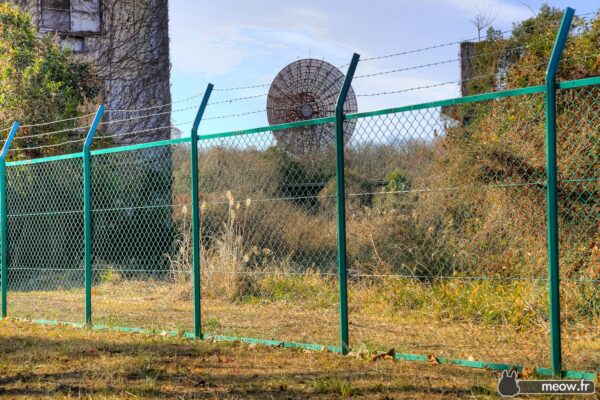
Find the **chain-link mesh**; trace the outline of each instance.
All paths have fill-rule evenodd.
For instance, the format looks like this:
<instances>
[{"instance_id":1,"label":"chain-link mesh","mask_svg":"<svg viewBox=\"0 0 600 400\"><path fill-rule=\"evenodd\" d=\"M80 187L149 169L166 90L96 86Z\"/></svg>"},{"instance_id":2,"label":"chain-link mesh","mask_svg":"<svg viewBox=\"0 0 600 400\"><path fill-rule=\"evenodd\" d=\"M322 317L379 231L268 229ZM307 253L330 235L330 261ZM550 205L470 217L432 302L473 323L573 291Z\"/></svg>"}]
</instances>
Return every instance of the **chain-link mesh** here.
<instances>
[{"instance_id":1,"label":"chain-link mesh","mask_svg":"<svg viewBox=\"0 0 600 400\"><path fill-rule=\"evenodd\" d=\"M193 325L193 311L190 263L188 253L190 246L190 219L189 184L182 186L181 177L174 181L174 172L181 172L181 166L174 163L189 158L189 147L162 146L146 149L93 156L92 164L93 278L94 283L92 297L95 322L111 325L190 331Z\"/></svg>"},{"instance_id":2,"label":"chain-link mesh","mask_svg":"<svg viewBox=\"0 0 600 400\"><path fill-rule=\"evenodd\" d=\"M563 364L566 369L600 369L600 108L600 87L593 86L576 89L559 91L558 98L557 138L559 214L559 236L561 311L561 325L563 349Z\"/></svg>"},{"instance_id":3,"label":"chain-link mesh","mask_svg":"<svg viewBox=\"0 0 600 400\"><path fill-rule=\"evenodd\" d=\"M83 258L83 195L82 161L80 157L66 160L8 167L6 175L7 186L8 299L7 303L10 315L18 317L70 321L82 321L84 314L84 304L83 285L84 281Z\"/></svg>"},{"instance_id":4,"label":"chain-link mesh","mask_svg":"<svg viewBox=\"0 0 600 400\"><path fill-rule=\"evenodd\" d=\"M331 147L300 157L284 146L291 140L275 141L271 132L201 141L199 161L201 200L201 264L203 333L245 336L300 342L313 342L325 345L338 345L339 332L335 208L335 158ZM278 138L296 134L294 130L278 131ZM327 124L324 129L334 129L334 124Z\"/></svg>"},{"instance_id":5,"label":"chain-link mesh","mask_svg":"<svg viewBox=\"0 0 600 400\"><path fill-rule=\"evenodd\" d=\"M542 94L457 106L430 108L358 119L356 132L346 150L350 277L350 301L353 344L376 348L393 347L402 352L454 358L546 366L549 360L548 333L545 212L544 101Z\"/></svg>"},{"instance_id":6,"label":"chain-link mesh","mask_svg":"<svg viewBox=\"0 0 600 400\"><path fill-rule=\"evenodd\" d=\"M345 149L350 341L353 350L396 348L397 352L532 366L548 366L549 360L544 94L539 93L466 104L350 116L346 124L354 131ZM296 135L295 129L218 135L199 140L202 332L208 334L339 345L340 309L337 263L335 152L332 145L307 153L286 147L285 135ZM105 151L92 155L92 321L108 325L191 331L193 326L190 175L190 145L174 145ZM57 160L7 166L9 314L20 317L82 322L84 318L83 221L83 171L81 155ZM597 86L559 91L559 198L561 287L565 367L571 369L597 369L600 363L598 347L600 231L598 193L599 149ZM320 129L334 130L334 123L320 125Z\"/></svg>"}]
</instances>

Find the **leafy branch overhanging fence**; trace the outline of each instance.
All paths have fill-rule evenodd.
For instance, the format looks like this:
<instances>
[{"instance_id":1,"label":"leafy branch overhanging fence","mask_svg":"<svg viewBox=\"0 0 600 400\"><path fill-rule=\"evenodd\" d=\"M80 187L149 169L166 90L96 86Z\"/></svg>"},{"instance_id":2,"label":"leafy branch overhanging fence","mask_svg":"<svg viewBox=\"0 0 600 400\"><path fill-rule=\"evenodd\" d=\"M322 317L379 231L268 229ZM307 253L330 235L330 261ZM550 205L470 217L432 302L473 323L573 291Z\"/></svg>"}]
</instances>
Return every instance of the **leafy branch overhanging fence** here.
<instances>
[{"instance_id":1,"label":"leafy branch overhanging fence","mask_svg":"<svg viewBox=\"0 0 600 400\"><path fill-rule=\"evenodd\" d=\"M105 109L99 108L81 153L6 163L6 156L20 125L15 122L0 156L0 209L2 314L55 323L85 316L85 326L138 331L163 329L192 338L241 341L349 353L396 347L395 358L499 369L536 367L539 374L589 378L600 366L598 319L598 236L598 105L600 77L557 83L555 76L574 12L566 9L548 67L546 85L523 88L378 111L345 115L342 109L360 57L353 55L337 104L335 116L275 126L198 136L198 130L213 88L208 86L189 137L93 151L91 145ZM305 126L320 126L336 130L335 147L300 159L275 142L271 134L292 135ZM351 137L344 137L344 123L356 126Z\"/></svg>"}]
</instances>

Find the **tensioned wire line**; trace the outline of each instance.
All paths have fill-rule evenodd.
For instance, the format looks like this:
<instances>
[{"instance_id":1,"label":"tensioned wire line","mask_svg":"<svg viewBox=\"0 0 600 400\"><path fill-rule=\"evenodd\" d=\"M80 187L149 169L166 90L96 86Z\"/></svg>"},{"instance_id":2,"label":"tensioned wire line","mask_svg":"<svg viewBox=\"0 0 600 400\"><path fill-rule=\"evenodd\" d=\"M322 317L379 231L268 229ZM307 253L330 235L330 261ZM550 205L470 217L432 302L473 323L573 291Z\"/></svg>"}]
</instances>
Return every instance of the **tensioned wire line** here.
<instances>
[{"instance_id":1,"label":"tensioned wire line","mask_svg":"<svg viewBox=\"0 0 600 400\"><path fill-rule=\"evenodd\" d=\"M244 90L258 88L268 87L272 84L270 83L263 83L265 84L260 84L244 86L235 87L223 88L214 88L213 91L225 92L229 91Z\"/></svg>"},{"instance_id":2,"label":"tensioned wire line","mask_svg":"<svg viewBox=\"0 0 600 400\"><path fill-rule=\"evenodd\" d=\"M261 94L250 96L241 97L213 102L209 102L208 105L212 105L225 104L229 103L236 102L264 97L268 95L268 93L265 93Z\"/></svg>"},{"instance_id":3,"label":"tensioned wire line","mask_svg":"<svg viewBox=\"0 0 600 400\"><path fill-rule=\"evenodd\" d=\"M546 185L546 181L536 180L536 181L517 183L493 184L469 185L451 187L437 188L429 188L388 191L353 193L346 194L347 197L354 197L380 195L409 194L420 193L450 192L455 191L464 191L478 189L507 189L527 187L529 186L542 187ZM309 195L307 196L290 196L270 198L251 198L252 203L285 201L294 200L301 200L318 199L335 198L337 195ZM564 179L559 181L563 183L574 183L600 181L600 178L586 178L584 179ZM229 200L215 201L205 201L203 202L207 205L222 205L229 204ZM325 186L327 184L322 181L321 185Z\"/></svg>"},{"instance_id":4,"label":"tensioned wire line","mask_svg":"<svg viewBox=\"0 0 600 400\"><path fill-rule=\"evenodd\" d=\"M471 38L458 41L444 43L431 46L373 57L361 59L361 62L395 57L408 54L412 54L458 44L467 41L475 41L479 38ZM105 111L109 113L120 112L124 113L127 112L131 113L163 108L175 104L186 102L203 96L204 92L179 100L159 105L135 109L108 109ZM27 125L23 125L22 128L43 126L85 118L95 114L92 113L80 116L53 121ZM223 92L230 91L266 87L272 84L266 83L262 84L225 88L215 88L214 90ZM414 69L421 68L440 64L432 63L431 65L427 64L404 69L394 70L373 74L358 76L355 78L360 78L368 76L374 76ZM260 94L262 95L249 96L209 103L213 105L222 104L262 97L268 94ZM589 12L584 14L580 14L579 17L595 14L595 12ZM1 133L11 129L8 127L0 130ZM544 25L548 26L557 22L548 23L544 22ZM512 32L512 30L500 32L503 34ZM451 62L449 59L438 63L444 63ZM468 58L483 56L483 54L473 56ZM349 64L345 64L337 68L341 68Z\"/></svg>"},{"instance_id":5,"label":"tensioned wire line","mask_svg":"<svg viewBox=\"0 0 600 400\"><path fill-rule=\"evenodd\" d=\"M520 48L527 48L527 46L519 46L495 52L484 53L477 55L455 59L438 61L440 62L426 64L376 73L356 76L356 78L362 78L371 77L421 68L424 68L447 63L460 61L469 58L481 57L492 54L503 53ZM368 94L359 94L358 96L363 97L399 93L430 88L468 81L469 80L482 79L492 75L471 78L467 80L458 80L423 86L404 89L397 91L390 91ZM135 112L156 109L170 105L188 101L200 97L204 93L173 102L162 105L130 110L106 110L109 112ZM103 125L129 121L188 110L194 109L195 106L181 109L158 113L137 117L110 121L101 123ZM18 139L47 136L59 133L68 132L78 129L89 128L89 124L88 126L78 127L31 135L19 136ZM224 104L267 96L268 93L258 95L242 97L209 103L213 105L220 104ZM25 125L22 128L50 125L62 122L84 118L94 114L87 114L79 117L76 117L44 123ZM263 111L261 109L256 111L226 115L208 118L206 119L223 119L228 117L236 117L245 115L256 114ZM426 48L413 50L401 53L395 53L377 58L387 57L418 51L422 51L450 44L446 43L441 45L433 46ZM329 86L333 85L344 76L342 75ZM260 87L268 85L253 85L252 87ZM363 59L363 61L371 60L376 58ZM280 110L294 110L292 108ZM461 43L459 42L453 42L451 44ZM247 86L240 88L251 88ZM232 90L239 88L228 88ZM73 143L77 141L69 141Z\"/></svg>"},{"instance_id":6,"label":"tensioned wire line","mask_svg":"<svg viewBox=\"0 0 600 400\"><path fill-rule=\"evenodd\" d=\"M95 113L88 113L90 114L85 114L80 116L51 121L32 124L21 125L20 127L21 129L26 128L45 126L62 123L65 122L77 120L89 117L95 115ZM4 132L10 130L10 128L5 128L1 130L0 131L0 132Z\"/></svg>"},{"instance_id":7,"label":"tensioned wire line","mask_svg":"<svg viewBox=\"0 0 600 400\"><path fill-rule=\"evenodd\" d=\"M367 97L402 93L412 91L421 90L453 84L462 83L475 80L494 77L498 74L487 74L463 80L457 80L438 83L430 85L421 86L403 89L395 91L387 91L375 93L363 94L357 94L357 97ZM112 135L98 136L104 138L124 136L149 132L156 130L174 128L180 126L189 124L194 121L190 121L176 125L170 125L123 133L117 133ZM72 128L38 134L19 136L15 137L15 140L19 140L36 137L42 137L67 132L71 132L76 129L86 129L92 125L85 126ZM84 137L79 139L69 140L61 143L18 149L12 149L9 151L30 150L45 148L51 148L74 143L78 143L86 139ZM250 112L218 116L205 119L223 119L229 117L234 117L259 113L265 111L261 110ZM163 112L140 117L112 121L115 122L122 122L134 120L142 118L148 118L157 115L167 114L167 112ZM593 56L585 56L583 57L573 57L562 60L563 62L578 61L595 57ZM189 107L173 111L175 112L182 111L196 108L194 107ZM544 66L547 63L541 63L537 65L529 66L527 68ZM252 96L240 99L252 98L257 96ZM100 123L104 125L111 122Z\"/></svg>"},{"instance_id":8,"label":"tensioned wire line","mask_svg":"<svg viewBox=\"0 0 600 400\"><path fill-rule=\"evenodd\" d=\"M495 54L502 54L519 49L526 49L530 46L515 46L515 47L497 51L478 54L472 56L446 60L404 68L356 76L355 79L365 78L394 73L431 67L465 60L474 58L487 56ZM209 103L209 105L223 104L266 96L269 94L267 93L256 95ZM262 85L257 85L242 87L223 89L220 91L229 91L233 90L263 87L271 85L269 84L260 84ZM345 78L344 74L330 83L329 89L339 81Z\"/></svg>"},{"instance_id":9,"label":"tensioned wire line","mask_svg":"<svg viewBox=\"0 0 600 400\"><path fill-rule=\"evenodd\" d=\"M464 42L481 42L487 39L480 40L477 36L473 38L439 44L426 47L403 51L371 57L361 59L360 61L363 62L385 59L427 51L460 44ZM548 27L556 25L561 21L553 21L549 22L545 21L537 21L540 25ZM514 29L508 29L510 30L501 31L500 34L504 35L505 34L513 32Z\"/></svg>"},{"instance_id":10,"label":"tensioned wire line","mask_svg":"<svg viewBox=\"0 0 600 400\"><path fill-rule=\"evenodd\" d=\"M544 282L549 279L546 277L505 277L497 276L475 275L471 276L461 275L439 274L433 276L429 275L407 274L396 273L390 274L372 274L356 273L349 269L349 277L356 278L380 278L403 279L423 279L434 280L438 279L464 281L476 281L481 280L505 282L518 281ZM283 276L306 275L306 272L292 272L270 271L262 271L256 270L244 272L215 269L211 269L211 273L222 275L266 275ZM339 276L337 272L325 272L319 271L317 275L335 277ZM571 279L566 279L567 281L586 282L600 282L600 280L587 279L583 280L575 278ZM335 260L330 261L335 262Z\"/></svg>"},{"instance_id":11,"label":"tensioned wire line","mask_svg":"<svg viewBox=\"0 0 600 400\"><path fill-rule=\"evenodd\" d=\"M462 42L475 40L478 38L472 38L459 41L449 42L422 48L362 59L361 62L394 57L407 54L411 54L462 43ZM159 105L135 109L107 109L106 112L111 113L129 113L153 110L189 101L203 96L204 92L179 100ZM371 76L383 75L387 73L391 73L433 66L456 61L446 60L436 63L426 64L398 70L385 71L380 73L358 76L355 78L361 78ZM95 114L91 113L82 116L53 121L27 125L23 125L22 128L43 126L85 118ZM267 96L267 93L263 94L230 99L209 103L210 105L225 104ZM262 84L225 88L215 88L214 90L223 92L230 91L266 87L272 84L266 83ZM464 59L483 56L484 54L461 58ZM8 131L11 128L3 128L0 132ZM583 16L593 14L593 12L580 15ZM508 33L512 30L508 30L501 33ZM346 64L337 68L341 68L349 64Z\"/></svg>"},{"instance_id":12,"label":"tensioned wire line","mask_svg":"<svg viewBox=\"0 0 600 400\"><path fill-rule=\"evenodd\" d=\"M203 93L197 95L189 97L188 98L173 102L160 105L142 108L136 109L107 109L106 112L111 113L130 113L139 112L157 109L162 108L176 104L186 102L203 96L205 94ZM263 94L236 98L210 103L208 105L223 104L241 101L265 96L268 94ZM189 108L196 108L196 106Z\"/></svg>"},{"instance_id":13,"label":"tensioned wire line","mask_svg":"<svg viewBox=\"0 0 600 400\"><path fill-rule=\"evenodd\" d=\"M121 119L104 122L99 123L99 126L104 125L109 125L121 122L125 122L143 119L150 118L156 116L165 115L169 114L189 110L197 108L195 107L190 107L166 112L162 112L153 114L130 118ZM83 126L77 126L72 128L68 128L54 131L20 136L17 136L13 139L17 140L21 140L25 139L43 137L67 132L71 132L78 129L87 129L91 127L91 125L87 125Z\"/></svg>"},{"instance_id":14,"label":"tensioned wire line","mask_svg":"<svg viewBox=\"0 0 600 400\"><path fill-rule=\"evenodd\" d=\"M198 94L179 100L166 103L159 105L135 109L106 109L105 112L112 113L120 113L137 112L150 110L162 108L176 104L187 102L204 96L204 92Z\"/></svg>"},{"instance_id":15,"label":"tensioned wire line","mask_svg":"<svg viewBox=\"0 0 600 400\"><path fill-rule=\"evenodd\" d=\"M374 93L372 94L357 94L357 97L363 97L402 93L412 91L420 90L447 85L497 76L497 74L487 74L465 80L460 80L444 82L435 84L404 89L396 91ZM105 138L125 136L149 132L162 129L170 129L177 128L191 124L194 121L188 121L174 125L172 124L160 127L146 129L123 133L118 133L111 135L106 135L98 136L98 138ZM85 138L70 140L61 143L16 149L10 149L11 152L29 150L58 147L64 145L82 142ZM59 133L70 132L76 129L83 129L88 128L92 125L75 128L56 131L33 135L18 136L14 139L23 139L35 137L39 137L51 135ZM236 114L224 115L213 117L205 118L205 120L220 119L248 115L265 111L263 110L252 111L252 112ZM0 140L0 143L5 142ZM582 58L589 58L590 56Z\"/></svg>"},{"instance_id":16,"label":"tensioned wire line","mask_svg":"<svg viewBox=\"0 0 600 400\"><path fill-rule=\"evenodd\" d=\"M472 81L499 76L496 72L491 74L485 74L470 78L448 81L427 85L413 87L392 91L385 91L373 93L360 94L356 94L357 97L369 97L393 94L403 93L412 91L421 90L437 87L453 84L457 84ZM582 57L577 57L567 58L560 61L562 62L579 61L591 58L595 58L597 56L584 56ZM547 65L546 61L541 63L529 66L525 66L526 69L543 67Z\"/></svg>"},{"instance_id":17,"label":"tensioned wire line","mask_svg":"<svg viewBox=\"0 0 600 400\"><path fill-rule=\"evenodd\" d=\"M126 122L149 118L156 116L171 114L186 111L193 110L197 109L197 106L193 106L170 111L157 113L129 118L113 120L105 122L100 123L99 125L109 125L121 122ZM267 111L265 108L260 110L250 111L241 113L237 113L221 115L212 117L207 117L202 119L203 121L210 120L218 119L222 119L230 117L239 117L247 115L262 113L266 113ZM287 107L289 108L273 108L273 110L282 111L293 111L297 108ZM325 110L328 112L332 112L332 110Z\"/></svg>"},{"instance_id":18,"label":"tensioned wire line","mask_svg":"<svg viewBox=\"0 0 600 400\"><path fill-rule=\"evenodd\" d=\"M417 66L371 74L357 76L356 78L362 78L381 75L403 71L429 67L457 61L490 55L509 52L519 48L527 48L527 46L514 46L516 47L503 50L475 55L468 57L464 57L457 59L445 60L435 63L425 64ZM463 42L464 40L423 48L401 53L394 53L389 55L365 59L361 61L366 61L383 58L387 58L402 54L408 54L420 51L426 51L435 48L447 46ZM213 102L207 103L210 105L226 104L268 96L268 93L264 93L256 95L241 97ZM267 87L272 84L261 84L218 89L217 87L213 90L223 92L256 88ZM330 87L346 76L343 75L331 83ZM507 31L503 33L510 32L511 31Z\"/></svg>"},{"instance_id":19,"label":"tensioned wire line","mask_svg":"<svg viewBox=\"0 0 600 400\"><path fill-rule=\"evenodd\" d=\"M186 125L194 121L189 122L184 122L177 125L170 124L165 126L147 129L129 132L103 136L97 136L97 139L102 139L115 137L119 137L154 131L164 129L170 129L177 128L180 126ZM79 143L83 142L87 138L83 137L78 139L70 140L55 144L44 145L32 147L17 148L8 150L11 152L25 151L29 151L39 149L60 147L65 145Z\"/></svg>"},{"instance_id":20,"label":"tensioned wire line","mask_svg":"<svg viewBox=\"0 0 600 400\"><path fill-rule=\"evenodd\" d=\"M108 125L124 122L134 121L164 115L191 110L198 108L195 106L191 106L193 107L188 107L165 112L161 112L152 114L128 118L113 120L99 123L99 126ZM87 129L91 127L91 125L85 125L48 132L20 136L16 136L14 140L20 140L30 138L34 138L48 136L60 133L71 132L77 129ZM31 127L31 125L23 127ZM107 137L106 135L101 137Z\"/></svg>"},{"instance_id":21,"label":"tensioned wire line","mask_svg":"<svg viewBox=\"0 0 600 400\"><path fill-rule=\"evenodd\" d=\"M475 38L466 39L450 42L438 44L421 48L372 57L360 59L360 62L371 61L395 57L403 55L418 53L463 43L463 42L476 41L480 42L479 38L475 37ZM216 87L213 91L219 91L224 92L267 87L271 86L271 83L263 83L252 85L220 88ZM467 57L463 57L462 59L467 59L495 53L495 52L484 54ZM340 69L349 65L349 63L347 63L336 67ZM546 22L543 24L548 26L556 24L554 22L548 23ZM512 32L512 28L511 30L502 31L501 34L504 34ZM527 46L517 46L514 48L523 47L529 47ZM497 52L501 53L502 51Z\"/></svg>"},{"instance_id":22,"label":"tensioned wire line","mask_svg":"<svg viewBox=\"0 0 600 400\"><path fill-rule=\"evenodd\" d=\"M56 134L68 132L73 132L74 130L81 129L87 129L91 127L93 125L86 125L84 126L78 126L71 128L63 129L54 131L35 134L19 136L19 135L15 136L14 140L21 140L31 138L43 137Z\"/></svg>"},{"instance_id":23,"label":"tensioned wire line","mask_svg":"<svg viewBox=\"0 0 600 400\"><path fill-rule=\"evenodd\" d=\"M531 45L526 45L522 46L517 46L497 51L476 54L472 56L468 57L462 57L450 59L443 60L435 62L408 67L397 69L383 71L374 73L355 76L354 79L364 78L390 74L400 72L413 70L437 66L451 63L464 61L464 60L498 54L505 54L515 50L527 49L531 47Z\"/></svg>"},{"instance_id":24,"label":"tensioned wire line","mask_svg":"<svg viewBox=\"0 0 600 400\"><path fill-rule=\"evenodd\" d=\"M101 123L99 125L104 125L135 120L145 118L179 112L198 108L195 106L180 109L157 113L131 118L120 119ZM203 93L198 95L193 96L174 102L156 106L132 110L104 110L108 113L113 112L131 112L144 111L161 108L174 104L190 101L203 95ZM20 129L52 125L54 124L81 119L95 115L95 113L91 113L89 114L85 114L81 116L59 120L48 122L24 125L20 125ZM72 131L76 129L82 129L91 127L91 125L87 125L83 126L78 126L42 133L15 137L15 139L20 139L45 136ZM0 131L3 132L11 129L10 128L1 130Z\"/></svg>"},{"instance_id":25,"label":"tensioned wire line","mask_svg":"<svg viewBox=\"0 0 600 400\"><path fill-rule=\"evenodd\" d=\"M467 39L439 44L426 47L403 51L372 57L364 58L361 59L360 62L364 62L373 61L392 58L400 56L418 53L432 50L455 45L460 44L466 42L485 42L485 39L481 40L476 37L475 38ZM512 30L500 31L501 34L511 33L514 30L510 29ZM558 24L554 22L549 23L544 23L544 25L549 26L556 24ZM467 59L475 57L477 55L469 57L465 57L462 59ZM350 64L344 64L338 68L342 68Z\"/></svg>"}]
</instances>

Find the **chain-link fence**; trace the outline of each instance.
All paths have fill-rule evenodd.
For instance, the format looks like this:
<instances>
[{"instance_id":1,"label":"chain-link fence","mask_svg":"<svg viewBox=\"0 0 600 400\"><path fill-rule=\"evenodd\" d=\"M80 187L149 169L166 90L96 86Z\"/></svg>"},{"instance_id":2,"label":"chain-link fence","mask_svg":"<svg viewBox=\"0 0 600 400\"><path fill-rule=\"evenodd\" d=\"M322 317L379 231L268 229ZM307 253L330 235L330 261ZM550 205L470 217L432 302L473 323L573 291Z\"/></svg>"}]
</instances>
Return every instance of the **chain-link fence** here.
<instances>
[{"instance_id":1,"label":"chain-link fence","mask_svg":"<svg viewBox=\"0 0 600 400\"><path fill-rule=\"evenodd\" d=\"M202 335L209 337L301 343L340 347L340 314L348 310L351 352L394 349L402 357L442 362L450 359L468 365L550 366L547 234L546 120L544 88L538 87L458 101L454 100L346 116L345 187L348 274L339 273L335 142L298 152L295 138L313 126L321 134L335 132L335 118L280 128L274 135L273 127L199 137L199 231ZM155 144L92 151L91 160L92 268L91 307L93 322L101 325L192 332L194 324L194 292L190 139L178 139ZM8 312L17 318L85 322L83 177L82 154L7 163L7 230ZM559 90L558 105L559 222L564 369L597 370L600 366L600 295L600 216L598 176L600 151L599 78ZM349 304L340 301L340 279L348 282Z\"/></svg>"},{"instance_id":2,"label":"chain-link fence","mask_svg":"<svg viewBox=\"0 0 600 400\"><path fill-rule=\"evenodd\" d=\"M560 241L559 246L561 277L560 291L562 304L561 313L564 363L572 368L591 368L600 369L600 186L600 86L589 86L574 89L560 90L558 98L558 133L557 142L558 164L558 204Z\"/></svg>"},{"instance_id":3,"label":"chain-link fence","mask_svg":"<svg viewBox=\"0 0 600 400\"><path fill-rule=\"evenodd\" d=\"M546 295L547 289L545 219L544 98L540 94L463 105L427 108L413 111L375 115L357 119L357 130L347 148L349 247L352 319L356 325L354 342L379 347L393 345L398 351L454 358L538 365L548 360ZM521 336L526 329L527 341Z\"/></svg>"},{"instance_id":4,"label":"chain-link fence","mask_svg":"<svg viewBox=\"0 0 600 400\"><path fill-rule=\"evenodd\" d=\"M257 337L267 339L336 345L339 335L338 323L337 248L335 203L321 198L320 193L327 189L336 165L329 148L295 157L292 138L300 133L296 129L277 131L278 141L268 132L200 141L200 203L202 294L204 332L210 334ZM324 124L319 129L332 130L334 124Z\"/></svg>"},{"instance_id":5,"label":"chain-link fence","mask_svg":"<svg viewBox=\"0 0 600 400\"><path fill-rule=\"evenodd\" d=\"M7 247L9 264L7 270L8 282L8 301L11 316L28 318L69 321L76 316L79 321L84 311L83 224L83 195L82 158L60 160L7 167L6 179L7 185Z\"/></svg>"},{"instance_id":6,"label":"chain-link fence","mask_svg":"<svg viewBox=\"0 0 600 400\"><path fill-rule=\"evenodd\" d=\"M92 159L92 238L94 259L92 268L94 320L102 324L185 331L190 331L193 326L193 308L190 270L180 254L190 248L190 219L189 188L181 185L182 176L177 179L173 161L182 160L182 153L189 154L188 148L169 145L144 149L98 155Z\"/></svg>"}]
</instances>

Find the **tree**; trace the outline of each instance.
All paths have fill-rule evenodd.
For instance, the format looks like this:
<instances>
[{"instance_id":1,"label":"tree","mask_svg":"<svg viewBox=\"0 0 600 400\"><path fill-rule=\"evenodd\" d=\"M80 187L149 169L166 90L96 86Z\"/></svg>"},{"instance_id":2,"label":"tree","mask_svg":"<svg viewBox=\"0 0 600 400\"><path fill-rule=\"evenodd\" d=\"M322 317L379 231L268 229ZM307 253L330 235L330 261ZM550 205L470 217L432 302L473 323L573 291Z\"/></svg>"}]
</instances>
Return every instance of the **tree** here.
<instances>
[{"instance_id":1,"label":"tree","mask_svg":"<svg viewBox=\"0 0 600 400\"><path fill-rule=\"evenodd\" d=\"M455 253L476 254L476 262L468 268L482 268L485 273L543 275L546 267L543 258L527 258L523 254L545 254L546 238L538 229L546 223L545 186L545 99L542 93L492 101L458 105L443 110L455 122L448 124L443 138L444 144L426 177L427 187L456 187L467 188L460 195L438 192L423 194L417 206L417 214L422 212L424 222L437 221L448 235L441 247L456 247ZM558 189L560 194L561 256L565 260L563 273L598 279L598 264L593 251L600 238L595 211L600 193L595 174L599 169L600 144L597 129L599 86L559 91L557 98ZM504 38L497 31L489 30L487 40L475 44L474 76L492 76L493 80L473 80L470 94L540 85L544 84L546 67L563 13L559 9L543 5L535 17L514 24L511 37ZM558 81L586 78L600 75L600 13L588 21L576 17L559 68ZM503 254L502 263L511 267L504 270L496 258L496 254Z\"/></svg>"},{"instance_id":2,"label":"tree","mask_svg":"<svg viewBox=\"0 0 600 400\"><path fill-rule=\"evenodd\" d=\"M475 56L471 60L472 76L476 78L466 83L469 95L497 90L539 85L545 83L545 70L564 11L544 4L534 17L513 24L512 36L506 38L500 31L488 26L485 39L473 44ZM600 18L594 18L590 22L575 16L572 26L570 39L564 51L558 75L559 80L576 79L599 75L600 71L600 60L597 55L600 50Z\"/></svg>"},{"instance_id":3,"label":"tree","mask_svg":"<svg viewBox=\"0 0 600 400\"><path fill-rule=\"evenodd\" d=\"M1 136L6 136L6 129L15 120L19 120L23 125L27 125L76 117L95 100L99 93L100 87L91 64L74 58L70 50L60 44L56 36L47 35L39 36L30 15L7 3L1 3L0 8L0 120L3 131ZM36 127L23 128L18 136L26 136L63 130L68 131L14 142L12 147L21 149L64 142L71 135L82 132L70 130L78 123L83 126L87 121L80 120ZM63 146L19 152L17 158L26 158L67 152L77 146Z\"/></svg>"},{"instance_id":4,"label":"tree","mask_svg":"<svg viewBox=\"0 0 600 400\"><path fill-rule=\"evenodd\" d=\"M497 17L497 13L490 4L487 9L483 9L477 8L477 15L471 21L476 28L478 33L478 40L481 41L482 37L482 33L493 24Z\"/></svg>"}]
</instances>

